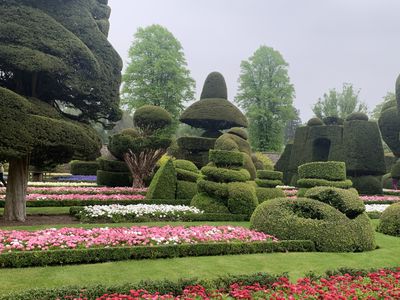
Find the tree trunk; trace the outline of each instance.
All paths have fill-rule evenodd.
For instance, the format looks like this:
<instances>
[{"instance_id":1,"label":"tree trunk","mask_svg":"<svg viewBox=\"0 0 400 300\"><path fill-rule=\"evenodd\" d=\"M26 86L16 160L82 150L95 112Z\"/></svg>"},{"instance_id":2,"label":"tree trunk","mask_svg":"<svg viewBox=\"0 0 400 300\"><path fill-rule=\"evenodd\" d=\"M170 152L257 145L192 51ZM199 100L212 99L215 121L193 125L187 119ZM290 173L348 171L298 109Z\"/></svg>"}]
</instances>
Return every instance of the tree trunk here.
<instances>
[{"instance_id":1,"label":"tree trunk","mask_svg":"<svg viewBox=\"0 0 400 300\"><path fill-rule=\"evenodd\" d=\"M24 222L26 215L26 198L28 175L28 158L26 157L24 158L11 160L9 163L9 169L7 186L6 193L4 213L4 219L8 221L19 221Z\"/></svg>"},{"instance_id":2,"label":"tree trunk","mask_svg":"<svg viewBox=\"0 0 400 300\"><path fill-rule=\"evenodd\" d=\"M38 171L38 172L33 171L32 174L32 181L36 182L40 182L43 181L43 173Z\"/></svg>"}]
</instances>

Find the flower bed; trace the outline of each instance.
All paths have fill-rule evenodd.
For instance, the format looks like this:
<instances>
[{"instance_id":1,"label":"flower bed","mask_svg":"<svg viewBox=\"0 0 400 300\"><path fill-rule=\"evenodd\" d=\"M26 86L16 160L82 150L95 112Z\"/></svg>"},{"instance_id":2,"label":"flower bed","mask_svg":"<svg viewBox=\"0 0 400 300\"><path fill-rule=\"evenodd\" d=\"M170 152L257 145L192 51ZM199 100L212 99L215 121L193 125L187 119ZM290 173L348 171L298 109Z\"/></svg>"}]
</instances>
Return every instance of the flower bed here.
<instances>
[{"instance_id":1,"label":"flower bed","mask_svg":"<svg viewBox=\"0 0 400 300\"><path fill-rule=\"evenodd\" d=\"M63 182L53 181L49 181L47 182L28 182L28 186L37 187L95 187L98 185L94 182Z\"/></svg>"},{"instance_id":2,"label":"flower bed","mask_svg":"<svg viewBox=\"0 0 400 300\"><path fill-rule=\"evenodd\" d=\"M86 206L79 212L78 217L83 221L95 221L102 220L116 222L138 221L138 219L145 221L149 220L154 221L162 220L169 221L175 221L179 220L184 216L188 214L201 214L204 212L196 208L183 205L150 205L146 204L124 205L115 204L113 205L104 205Z\"/></svg>"},{"instance_id":3,"label":"flower bed","mask_svg":"<svg viewBox=\"0 0 400 300\"><path fill-rule=\"evenodd\" d=\"M126 194L130 195L135 194L140 194L145 195L147 191L147 188L140 188L140 189L129 187L69 187L65 186L59 187L33 187L31 186L27 188L27 194L77 194L86 195L103 194L107 195L118 194ZM0 187L0 194L5 194L6 188L4 187Z\"/></svg>"},{"instance_id":4,"label":"flower bed","mask_svg":"<svg viewBox=\"0 0 400 300\"><path fill-rule=\"evenodd\" d=\"M364 203L369 204L389 204L393 203L400 202L400 197L398 196L394 196L382 195L384 196L379 195L369 196L364 195L360 196L360 199L364 201Z\"/></svg>"},{"instance_id":5,"label":"flower bed","mask_svg":"<svg viewBox=\"0 0 400 300\"><path fill-rule=\"evenodd\" d=\"M106 294L96 299L101 300L111 299L116 300L128 299L132 300L143 299L150 299L154 300L159 299L224 299L400 299L400 268L394 271L388 270L382 270L362 276L358 275L353 276L348 274L331 276L327 278L312 280L308 278L301 278L295 283L291 283L287 277L281 277L273 283L257 283L245 284L242 280L232 284L228 287L208 290L200 284L187 286L177 295L172 293L162 294L158 292L149 292L143 289L132 289L129 294ZM82 300L85 298L75 298L74 299ZM256 278L261 275L254 274Z\"/></svg>"},{"instance_id":6,"label":"flower bed","mask_svg":"<svg viewBox=\"0 0 400 300\"><path fill-rule=\"evenodd\" d=\"M64 176L54 177L55 180L60 181L72 181L72 182L76 181L80 181L85 182L85 181L90 182L96 181L97 177L96 175L70 175L68 176Z\"/></svg>"},{"instance_id":7,"label":"flower bed","mask_svg":"<svg viewBox=\"0 0 400 300\"><path fill-rule=\"evenodd\" d=\"M366 212L383 212L386 208L390 206L390 204L367 204L365 205L366 209Z\"/></svg>"},{"instance_id":8,"label":"flower bed","mask_svg":"<svg viewBox=\"0 0 400 300\"><path fill-rule=\"evenodd\" d=\"M100 194L89 195L79 194L64 194L66 195L58 194L30 194L26 196L26 201L118 201L141 200L145 199L145 195L135 194L137 195L115 194L108 195ZM0 200L4 200L5 195L0 195Z\"/></svg>"}]
</instances>

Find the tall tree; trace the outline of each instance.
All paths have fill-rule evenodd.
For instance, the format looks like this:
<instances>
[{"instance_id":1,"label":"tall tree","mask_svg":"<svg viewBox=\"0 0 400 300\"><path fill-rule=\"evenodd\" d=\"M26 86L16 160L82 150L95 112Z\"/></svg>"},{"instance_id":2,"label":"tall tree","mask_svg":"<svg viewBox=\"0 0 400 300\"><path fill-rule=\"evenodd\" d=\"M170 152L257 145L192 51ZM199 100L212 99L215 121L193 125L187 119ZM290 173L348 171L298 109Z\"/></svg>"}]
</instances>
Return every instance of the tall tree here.
<instances>
[{"instance_id":1,"label":"tall tree","mask_svg":"<svg viewBox=\"0 0 400 300\"><path fill-rule=\"evenodd\" d=\"M294 93L294 88L290 81L287 70L288 65L280 53L272 48L265 46L260 46L249 59L241 62L241 73L238 81L239 85L238 93L235 100L246 113L249 123L249 129L250 141L253 148L257 150L267 150L280 151L283 144L283 130L286 122L294 117L293 101Z\"/></svg>"},{"instance_id":2,"label":"tall tree","mask_svg":"<svg viewBox=\"0 0 400 300\"><path fill-rule=\"evenodd\" d=\"M301 126L302 122L300 117L300 113L299 109L294 108L294 118L287 121L284 131L284 143L286 144L294 139L296 129L300 126Z\"/></svg>"},{"instance_id":3,"label":"tall tree","mask_svg":"<svg viewBox=\"0 0 400 300\"><path fill-rule=\"evenodd\" d=\"M378 121L378 120L380 117L382 110L384 107L395 106L396 104L396 95L392 92L387 92L387 93L383 98L381 102L375 106L375 107L372 111L370 116L372 120L374 120Z\"/></svg>"},{"instance_id":4,"label":"tall tree","mask_svg":"<svg viewBox=\"0 0 400 300\"><path fill-rule=\"evenodd\" d=\"M360 112L367 113L368 108L366 104L359 99L359 90L356 91L351 83L344 83L342 87L342 91L338 91L335 89L331 89L320 98L318 100L314 105L312 109L314 113L317 117L322 119L326 117L338 117L344 119L350 114L354 112Z\"/></svg>"},{"instance_id":5,"label":"tall tree","mask_svg":"<svg viewBox=\"0 0 400 300\"><path fill-rule=\"evenodd\" d=\"M120 74L122 67L121 59L107 40L108 24L110 9L103 0L46 1L9 0L0 2L0 158L10 162L4 214L4 219L24 221L26 216L26 192L29 162L36 165L68 161L71 157L93 159L99 154L100 143L97 134L88 124L92 121L116 121L120 118L119 99ZM80 113L70 114L60 108L65 105Z\"/></svg>"},{"instance_id":6,"label":"tall tree","mask_svg":"<svg viewBox=\"0 0 400 300\"><path fill-rule=\"evenodd\" d=\"M122 104L132 111L144 105L150 105L161 106L177 118L184 107L183 102L194 99L194 94L195 82L190 76L186 61L181 44L167 29L159 25L152 25L145 28L139 28L134 37L133 43L129 51L129 62L123 77L122 100Z\"/></svg>"}]
</instances>

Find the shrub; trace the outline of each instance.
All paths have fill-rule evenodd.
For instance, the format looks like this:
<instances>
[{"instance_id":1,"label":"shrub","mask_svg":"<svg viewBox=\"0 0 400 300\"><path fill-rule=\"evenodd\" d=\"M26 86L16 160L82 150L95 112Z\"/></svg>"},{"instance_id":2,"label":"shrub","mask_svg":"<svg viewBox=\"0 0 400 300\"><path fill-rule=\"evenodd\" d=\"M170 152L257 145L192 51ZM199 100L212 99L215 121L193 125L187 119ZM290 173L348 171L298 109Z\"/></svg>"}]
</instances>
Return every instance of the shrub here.
<instances>
[{"instance_id":1,"label":"shrub","mask_svg":"<svg viewBox=\"0 0 400 300\"><path fill-rule=\"evenodd\" d=\"M190 204L190 205L198 208L206 213L221 213L225 214L230 213L228 209L224 204L217 200L211 197L204 193L197 193L193 198Z\"/></svg>"},{"instance_id":2,"label":"shrub","mask_svg":"<svg viewBox=\"0 0 400 300\"><path fill-rule=\"evenodd\" d=\"M71 174L76 175L96 175L99 165L97 161L72 161L70 164L70 170Z\"/></svg>"},{"instance_id":3,"label":"shrub","mask_svg":"<svg viewBox=\"0 0 400 300\"><path fill-rule=\"evenodd\" d=\"M213 197L220 199L220 200L225 199L227 200L229 194L228 191L228 185L225 183L221 183L205 180L200 180L197 182L199 194L200 193L206 193L208 196ZM223 201L225 205L226 203L227 205L227 201Z\"/></svg>"},{"instance_id":4,"label":"shrub","mask_svg":"<svg viewBox=\"0 0 400 300\"><path fill-rule=\"evenodd\" d=\"M135 126L136 126L142 130L152 132L164 128L172 123L172 118L169 112L163 108L159 106L148 105L144 105L137 109L134 114L133 118Z\"/></svg>"},{"instance_id":5,"label":"shrub","mask_svg":"<svg viewBox=\"0 0 400 300\"><path fill-rule=\"evenodd\" d=\"M222 135L215 141L215 145L214 148L216 149L228 151L238 151L239 149L238 145L230 138L226 135Z\"/></svg>"},{"instance_id":6,"label":"shrub","mask_svg":"<svg viewBox=\"0 0 400 300\"><path fill-rule=\"evenodd\" d=\"M174 167L177 168L193 172L198 173L199 173L199 170L193 162L186 160L180 159L178 159L173 161Z\"/></svg>"},{"instance_id":7,"label":"shrub","mask_svg":"<svg viewBox=\"0 0 400 300\"><path fill-rule=\"evenodd\" d=\"M399 130L400 126L400 120L397 108L395 104L394 106L388 108L384 110L382 110L381 115L378 122L382 138L389 147L395 156L398 157L400 156Z\"/></svg>"},{"instance_id":8,"label":"shrub","mask_svg":"<svg viewBox=\"0 0 400 300\"><path fill-rule=\"evenodd\" d=\"M315 118L311 118L307 123L307 126L320 126L324 125L323 121L320 119L316 117L313 117Z\"/></svg>"},{"instance_id":9,"label":"shrub","mask_svg":"<svg viewBox=\"0 0 400 300\"><path fill-rule=\"evenodd\" d=\"M266 155L260 152L256 152L254 153L257 159L257 160L261 161L263 165L263 169L268 170L272 170L274 169L274 165L272 160Z\"/></svg>"},{"instance_id":10,"label":"shrub","mask_svg":"<svg viewBox=\"0 0 400 300\"><path fill-rule=\"evenodd\" d=\"M206 166L201 169L201 170L204 175L206 175L207 179L214 181L221 182L244 182L250 180L250 176L249 172L245 169L235 170L223 168L219 168L210 166Z\"/></svg>"},{"instance_id":11,"label":"shrub","mask_svg":"<svg viewBox=\"0 0 400 300\"><path fill-rule=\"evenodd\" d=\"M346 189L352 187L352 180L332 181L321 179L309 178L305 178L303 179L298 179L296 184L300 187L305 188L310 188L318 186L325 186L341 188Z\"/></svg>"},{"instance_id":12,"label":"shrub","mask_svg":"<svg viewBox=\"0 0 400 300\"><path fill-rule=\"evenodd\" d=\"M389 207L384 210L380 218L380 222L378 226L377 230L382 233L394 236L400 236L400 203L396 203L389 206Z\"/></svg>"},{"instance_id":13,"label":"shrub","mask_svg":"<svg viewBox=\"0 0 400 300\"><path fill-rule=\"evenodd\" d=\"M369 176L350 177L352 178L350 178L353 184L353 186L360 194L367 195L378 195L383 194L381 178L377 176L367 175Z\"/></svg>"},{"instance_id":14,"label":"shrub","mask_svg":"<svg viewBox=\"0 0 400 300\"><path fill-rule=\"evenodd\" d=\"M228 133L236 135L245 140L248 140L249 138L249 136L246 130L242 128L237 127L233 127L227 131Z\"/></svg>"},{"instance_id":15,"label":"shrub","mask_svg":"<svg viewBox=\"0 0 400 300\"><path fill-rule=\"evenodd\" d=\"M103 158L99 158L101 159L98 159L99 167L99 169L103 171L114 172L119 172L128 173L129 171L129 169L124 161L114 160L108 160Z\"/></svg>"},{"instance_id":16,"label":"shrub","mask_svg":"<svg viewBox=\"0 0 400 300\"><path fill-rule=\"evenodd\" d=\"M116 172L112 172L100 170L98 170L97 173L97 185L104 186L113 187L128 186L132 186L132 178L130 173Z\"/></svg>"},{"instance_id":17,"label":"shrub","mask_svg":"<svg viewBox=\"0 0 400 300\"><path fill-rule=\"evenodd\" d=\"M125 128L127 129L123 129L120 133L126 135L128 135L135 138L140 136L140 135L139 131L135 128Z\"/></svg>"},{"instance_id":18,"label":"shrub","mask_svg":"<svg viewBox=\"0 0 400 300\"><path fill-rule=\"evenodd\" d=\"M198 178L202 177L201 176L201 174L178 168L176 168L177 178L179 180L192 182L196 182Z\"/></svg>"},{"instance_id":19,"label":"shrub","mask_svg":"<svg viewBox=\"0 0 400 300\"><path fill-rule=\"evenodd\" d=\"M209 154L209 161L213 162L218 166L228 167L233 166L243 166L243 154L240 152L229 151L221 150L214 150L210 149Z\"/></svg>"},{"instance_id":20,"label":"shrub","mask_svg":"<svg viewBox=\"0 0 400 300\"><path fill-rule=\"evenodd\" d=\"M351 113L351 114L347 116L346 121L358 120L367 121L369 120L368 116L364 113L360 112L355 112Z\"/></svg>"},{"instance_id":21,"label":"shrub","mask_svg":"<svg viewBox=\"0 0 400 300\"><path fill-rule=\"evenodd\" d=\"M334 207L344 214L349 218L353 218L357 216L365 211L365 205L356 192L351 191L343 189L328 187L315 187L310 189L305 193L305 197L317 200L330 205Z\"/></svg>"},{"instance_id":22,"label":"shrub","mask_svg":"<svg viewBox=\"0 0 400 300\"><path fill-rule=\"evenodd\" d=\"M312 240L315 244L317 251L330 252L351 252L371 250L375 248L374 231L369 218L365 213L361 214L354 219L350 219L333 207L325 203L310 199L304 198L299 198L295 200L291 200L286 198L277 198L265 202L259 205L254 212L251 218L251 228L257 230L273 235L281 239L292 240Z\"/></svg>"},{"instance_id":23,"label":"shrub","mask_svg":"<svg viewBox=\"0 0 400 300\"><path fill-rule=\"evenodd\" d=\"M247 183L238 182L228 183L228 191L229 195L228 200L228 208L231 213L236 214L244 214L250 216L258 204L255 188Z\"/></svg>"},{"instance_id":24,"label":"shrub","mask_svg":"<svg viewBox=\"0 0 400 300\"><path fill-rule=\"evenodd\" d=\"M183 149L195 152L203 151L207 151L210 149L214 148L215 143L216 139L212 138L198 137L181 137L177 139L178 146Z\"/></svg>"},{"instance_id":25,"label":"shrub","mask_svg":"<svg viewBox=\"0 0 400 300\"><path fill-rule=\"evenodd\" d=\"M400 161L398 162L397 162L392 166L391 170L390 174L391 172L391 177L394 178L400 179Z\"/></svg>"},{"instance_id":26,"label":"shrub","mask_svg":"<svg viewBox=\"0 0 400 300\"><path fill-rule=\"evenodd\" d=\"M177 178L175 170L173 165L172 160L168 160L156 173L153 178L149 187L146 197L148 199L174 199L176 194L176 184Z\"/></svg>"},{"instance_id":27,"label":"shrub","mask_svg":"<svg viewBox=\"0 0 400 300\"><path fill-rule=\"evenodd\" d=\"M179 180L177 182L176 194L176 198L179 199L192 199L197 193L197 185L195 182L191 182Z\"/></svg>"},{"instance_id":28,"label":"shrub","mask_svg":"<svg viewBox=\"0 0 400 300\"><path fill-rule=\"evenodd\" d=\"M278 180L259 179L258 179L254 180L259 187L269 188L273 188L277 186L278 185L282 185L282 181Z\"/></svg>"},{"instance_id":29,"label":"shrub","mask_svg":"<svg viewBox=\"0 0 400 300\"><path fill-rule=\"evenodd\" d=\"M282 189L276 188L269 188L257 187L256 189L256 193L258 201L261 205L261 203L270 199L279 198L284 198L285 196L285 194Z\"/></svg>"},{"instance_id":30,"label":"shrub","mask_svg":"<svg viewBox=\"0 0 400 300\"><path fill-rule=\"evenodd\" d=\"M342 180L346 180L346 166L344 162L334 161L329 161L327 162L313 162L304 164L299 166L298 169L299 178L313 178L329 180L335 180L339 181Z\"/></svg>"},{"instance_id":31,"label":"shrub","mask_svg":"<svg viewBox=\"0 0 400 300\"><path fill-rule=\"evenodd\" d=\"M388 173L382 176L382 187L385 189L392 189L392 180L391 173Z\"/></svg>"},{"instance_id":32,"label":"shrub","mask_svg":"<svg viewBox=\"0 0 400 300\"><path fill-rule=\"evenodd\" d=\"M278 171L264 170L258 170L257 173L257 178L262 179L276 180L280 180L280 182L283 178L283 173Z\"/></svg>"}]
</instances>

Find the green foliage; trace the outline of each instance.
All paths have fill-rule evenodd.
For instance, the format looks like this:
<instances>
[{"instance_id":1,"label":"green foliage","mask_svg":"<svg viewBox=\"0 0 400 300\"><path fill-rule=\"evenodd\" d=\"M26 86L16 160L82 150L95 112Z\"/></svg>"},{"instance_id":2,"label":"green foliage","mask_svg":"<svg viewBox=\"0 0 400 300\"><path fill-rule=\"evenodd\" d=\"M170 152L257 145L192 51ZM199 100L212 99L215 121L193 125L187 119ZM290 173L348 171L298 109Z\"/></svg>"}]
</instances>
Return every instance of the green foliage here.
<instances>
[{"instance_id":1,"label":"green foliage","mask_svg":"<svg viewBox=\"0 0 400 300\"><path fill-rule=\"evenodd\" d=\"M369 119L367 115L365 113L361 112L354 112L352 113L346 117L346 121L351 121L355 120L368 121Z\"/></svg>"},{"instance_id":2,"label":"green foliage","mask_svg":"<svg viewBox=\"0 0 400 300\"><path fill-rule=\"evenodd\" d=\"M383 194L382 186L382 182L380 176L376 176L368 175L366 176L352 177L349 179L353 182L353 186L360 194L365 195L379 195Z\"/></svg>"},{"instance_id":3,"label":"green foliage","mask_svg":"<svg viewBox=\"0 0 400 300\"><path fill-rule=\"evenodd\" d=\"M97 170L97 184L101 186L115 187L124 186L132 186L132 178L130 173L129 172L125 173L121 172L114 172L99 170Z\"/></svg>"},{"instance_id":4,"label":"green foliage","mask_svg":"<svg viewBox=\"0 0 400 300\"><path fill-rule=\"evenodd\" d=\"M199 173L199 169L196 166L196 165L192 163L193 162L187 160L177 159L178 160L173 160L174 167L177 169L181 169L189 171L196 173Z\"/></svg>"},{"instance_id":5,"label":"green foliage","mask_svg":"<svg viewBox=\"0 0 400 300\"><path fill-rule=\"evenodd\" d=\"M99 165L99 169L104 171L113 172L123 172L127 173L130 171L129 170L125 162L124 161L112 160L108 160L104 158L99 158L98 161Z\"/></svg>"},{"instance_id":6,"label":"green foliage","mask_svg":"<svg viewBox=\"0 0 400 300\"><path fill-rule=\"evenodd\" d=\"M391 103L394 105L381 112L381 114L378 122L380 131L382 135L382 138L396 157L400 157L400 144L399 140L400 124L400 119L398 115L397 106L396 108L396 103Z\"/></svg>"},{"instance_id":7,"label":"green foliage","mask_svg":"<svg viewBox=\"0 0 400 300\"><path fill-rule=\"evenodd\" d=\"M291 156L291 152L293 147L293 143L288 143L285 148L283 152L279 159L276 163L274 167L275 170L283 172L284 176L283 177L283 181L286 185L290 184L293 173L290 172L289 167L290 160Z\"/></svg>"},{"instance_id":8,"label":"green foliage","mask_svg":"<svg viewBox=\"0 0 400 300\"><path fill-rule=\"evenodd\" d=\"M323 121L319 118L317 117L313 117L315 118L311 118L307 123L307 126L320 126L324 125Z\"/></svg>"},{"instance_id":9,"label":"green foliage","mask_svg":"<svg viewBox=\"0 0 400 300\"><path fill-rule=\"evenodd\" d=\"M191 199L196 195L198 191L196 182L183 181L178 178L177 183L176 198L179 199Z\"/></svg>"},{"instance_id":10,"label":"green foliage","mask_svg":"<svg viewBox=\"0 0 400 300\"><path fill-rule=\"evenodd\" d=\"M285 196L285 194L282 189L278 188L271 188L257 187L256 189L256 193L258 201L260 204L270 199L279 198L284 198Z\"/></svg>"},{"instance_id":11,"label":"green foliage","mask_svg":"<svg viewBox=\"0 0 400 300\"><path fill-rule=\"evenodd\" d=\"M384 210L380 218L380 222L378 227L377 230L382 233L394 236L400 236L400 203L396 203L389 206L389 207Z\"/></svg>"},{"instance_id":12,"label":"green foliage","mask_svg":"<svg viewBox=\"0 0 400 300\"><path fill-rule=\"evenodd\" d=\"M154 176L149 187L146 195L146 199L175 199L176 193L177 177L175 169L173 165L172 160L168 160L163 166L161 166Z\"/></svg>"},{"instance_id":13,"label":"green foliage","mask_svg":"<svg viewBox=\"0 0 400 300\"><path fill-rule=\"evenodd\" d=\"M226 132L228 133L236 135L245 140L248 140L249 136L246 130L242 128L236 127L234 127L230 129Z\"/></svg>"},{"instance_id":14,"label":"green foliage","mask_svg":"<svg viewBox=\"0 0 400 300\"><path fill-rule=\"evenodd\" d=\"M136 138L140 136L140 135L139 131L135 128L126 128L120 131L122 132L119 133L130 136L134 138Z\"/></svg>"},{"instance_id":15,"label":"green foliage","mask_svg":"<svg viewBox=\"0 0 400 300\"><path fill-rule=\"evenodd\" d=\"M297 186L304 188L310 188L318 186L322 186L335 187L345 189L352 187L352 181L347 179L348 180L336 181L332 181L323 179L311 178L303 178L297 180Z\"/></svg>"},{"instance_id":16,"label":"green foliage","mask_svg":"<svg viewBox=\"0 0 400 300\"><path fill-rule=\"evenodd\" d=\"M218 72L211 72L207 77L204 84L200 99L213 98L219 98L228 100L227 99L227 89L225 80L222 74Z\"/></svg>"},{"instance_id":17,"label":"green foliage","mask_svg":"<svg viewBox=\"0 0 400 300\"><path fill-rule=\"evenodd\" d=\"M207 151L210 149L214 148L215 143L216 139L212 138L198 137L181 137L177 139L178 146L182 149L191 151L196 152L203 151Z\"/></svg>"},{"instance_id":18,"label":"green foliage","mask_svg":"<svg viewBox=\"0 0 400 300\"><path fill-rule=\"evenodd\" d=\"M285 198L277 198L265 202L259 205L254 212L251 218L251 228L257 230L276 236L280 239L291 240L312 240L315 244L317 251L330 252L355 252L371 250L375 248L374 231L369 218L365 213L359 215L352 219L350 219L335 208L325 203L307 198L299 198L294 201Z\"/></svg>"},{"instance_id":19,"label":"green foliage","mask_svg":"<svg viewBox=\"0 0 400 300\"><path fill-rule=\"evenodd\" d=\"M323 122L324 124L329 126L330 125L342 125L344 124L344 120L342 118L335 116L328 116L323 118Z\"/></svg>"},{"instance_id":20,"label":"green foliage","mask_svg":"<svg viewBox=\"0 0 400 300\"><path fill-rule=\"evenodd\" d=\"M337 181L346 180L346 165L344 162L334 161L330 161L326 162L314 162L303 164L298 167L298 174L300 178L311 178L324 179L328 180Z\"/></svg>"},{"instance_id":21,"label":"green foliage","mask_svg":"<svg viewBox=\"0 0 400 300\"><path fill-rule=\"evenodd\" d=\"M220 150L216 150L210 149L209 154L209 161L215 163L216 166L221 167L242 166L243 166L243 153L239 152Z\"/></svg>"},{"instance_id":22,"label":"green foliage","mask_svg":"<svg viewBox=\"0 0 400 300\"><path fill-rule=\"evenodd\" d=\"M227 204L227 200L229 195L228 190L228 185L225 183L220 183L212 181L204 180L200 180L197 182L199 194L200 193L205 193L209 196L211 197L215 197L220 200L226 204Z\"/></svg>"},{"instance_id":23,"label":"green foliage","mask_svg":"<svg viewBox=\"0 0 400 300\"><path fill-rule=\"evenodd\" d=\"M381 102L375 106L371 113L371 119L375 121L378 121L380 117L382 112L389 108L397 105L396 99L396 95L392 92L387 92L387 93L383 98L382 102Z\"/></svg>"},{"instance_id":24,"label":"green foliage","mask_svg":"<svg viewBox=\"0 0 400 300\"><path fill-rule=\"evenodd\" d=\"M136 127L150 135L155 133L156 131L164 128L172 124L172 117L170 113L162 107L151 105L144 105L135 110L133 117L134 123Z\"/></svg>"},{"instance_id":25,"label":"green foliage","mask_svg":"<svg viewBox=\"0 0 400 300\"><path fill-rule=\"evenodd\" d=\"M230 213L228 209L223 203L218 200L211 197L204 193L200 192L193 197L191 202L190 205L198 208L206 213L220 213L225 214Z\"/></svg>"},{"instance_id":26,"label":"green foliage","mask_svg":"<svg viewBox=\"0 0 400 300\"><path fill-rule=\"evenodd\" d=\"M197 180L202 176L198 173L200 172L194 172L178 168L175 168L177 175L177 179L180 180L191 182L197 182Z\"/></svg>"},{"instance_id":27,"label":"green foliage","mask_svg":"<svg viewBox=\"0 0 400 300\"><path fill-rule=\"evenodd\" d=\"M274 188L278 185L282 185L282 181L281 180L263 179L257 179L255 180L256 184L260 187L269 188Z\"/></svg>"},{"instance_id":28,"label":"green foliage","mask_svg":"<svg viewBox=\"0 0 400 300\"><path fill-rule=\"evenodd\" d=\"M357 216L365 211L365 206L363 202L359 197L358 193L353 191L338 188L326 187L315 187L308 190L307 191L304 196L306 197L326 203L333 207L337 209L344 214L349 218L353 218Z\"/></svg>"},{"instance_id":29,"label":"green foliage","mask_svg":"<svg viewBox=\"0 0 400 300\"><path fill-rule=\"evenodd\" d=\"M265 170L272 170L274 169L274 165L272 160L266 155L260 152L256 152L254 153L257 159L258 160L262 162L263 168Z\"/></svg>"},{"instance_id":30,"label":"green foliage","mask_svg":"<svg viewBox=\"0 0 400 300\"><path fill-rule=\"evenodd\" d=\"M390 173L392 178L400 179L400 161L397 161L392 167Z\"/></svg>"},{"instance_id":31,"label":"green foliage","mask_svg":"<svg viewBox=\"0 0 400 300\"><path fill-rule=\"evenodd\" d=\"M382 184L382 188L387 189L392 189L392 180L391 173L388 173L384 175L383 174L381 182Z\"/></svg>"},{"instance_id":32,"label":"green foliage","mask_svg":"<svg viewBox=\"0 0 400 300\"><path fill-rule=\"evenodd\" d=\"M70 164L71 174L76 175L96 175L97 171L99 168L99 163L96 161L72 161Z\"/></svg>"},{"instance_id":33,"label":"green foliage","mask_svg":"<svg viewBox=\"0 0 400 300\"><path fill-rule=\"evenodd\" d=\"M223 134L225 135L220 136L215 142L215 149L217 149L227 151L238 151L239 149L238 145L227 135Z\"/></svg>"},{"instance_id":34,"label":"green foliage","mask_svg":"<svg viewBox=\"0 0 400 300\"><path fill-rule=\"evenodd\" d=\"M294 110L293 106L294 88L290 81L287 70L288 65L279 52L269 47L264 46L260 46L249 59L241 62L241 73L239 79L239 89L235 100L246 113L246 115L249 120L249 129L250 141L253 149L258 150L274 150L279 151L283 143L283 130L286 122L294 118Z\"/></svg>"},{"instance_id":35,"label":"green foliage","mask_svg":"<svg viewBox=\"0 0 400 300\"><path fill-rule=\"evenodd\" d=\"M295 133L298 127L299 127L303 124L301 119L300 116L300 110L296 108L294 108L294 115L293 119L287 121L284 130L284 145L293 141L294 139Z\"/></svg>"},{"instance_id":36,"label":"green foliage","mask_svg":"<svg viewBox=\"0 0 400 300\"><path fill-rule=\"evenodd\" d=\"M328 94L324 93L323 98L319 98L317 102L312 109L314 113L318 118L322 119L325 117L332 117L330 116L339 117L344 119L350 114L354 112L360 112L365 113L367 112L367 108L366 104L359 99L359 91L355 91L353 85L348 83L344 83L341 92L334 89L329 90Z\"/></svg>"},{"instance_id":37,"label":"green foliage","mask_svg":"<svg viewBox=\"0 0 400 300\"><path fill-rule=\"evenodd\" d=\"M278 180L282 180L283 178L283 173L278 171L264 170L258 170L257 173L257 178L262 179Z\"/></svg>"},{"instance_id":38,"label":"green foliage","mask_svg":"<svg viewBox=\"0 0 400 300\"><path fill-rule=\"evenodd\" d=\"M133 43L129 51L129 62L123 77L122 100L122 104L126 105L129 109L134 110L144 105L150 105L161 106L169 112L175 117L179 115L184 106L183 102L194 99L194 92L195 82L190 76L186 61L181 44L167 29L159 25L152 25L145 28L139 28L135 34Z\"/></svg>"},{"instance_id":39,"label":"green foliage","mask_svg":"<svg viewBox=\"0 0 400 300\"><path fill-rule=\"evenodd\" d=\"M229 192L228 201L228 208L231 213L236 214L242 214L246 215L251 216L251 215L258 204L255 188L247 183L239 182L233 182L228 184L228 194Z\"/></svg>"},{"instance_id":40,"label":"green foliage","mask_svg":"<svg viewBox=\"0 0 400 300\"><path fill-rule=\"evenodd\" d=\"M250 176L249 172L245 169L235 170L224 168L219 168L210 166L206 166L201 169L201 171L207 178L209 180L220 182L244 182L250 180Z\"/></svg>"}]
</instances>

